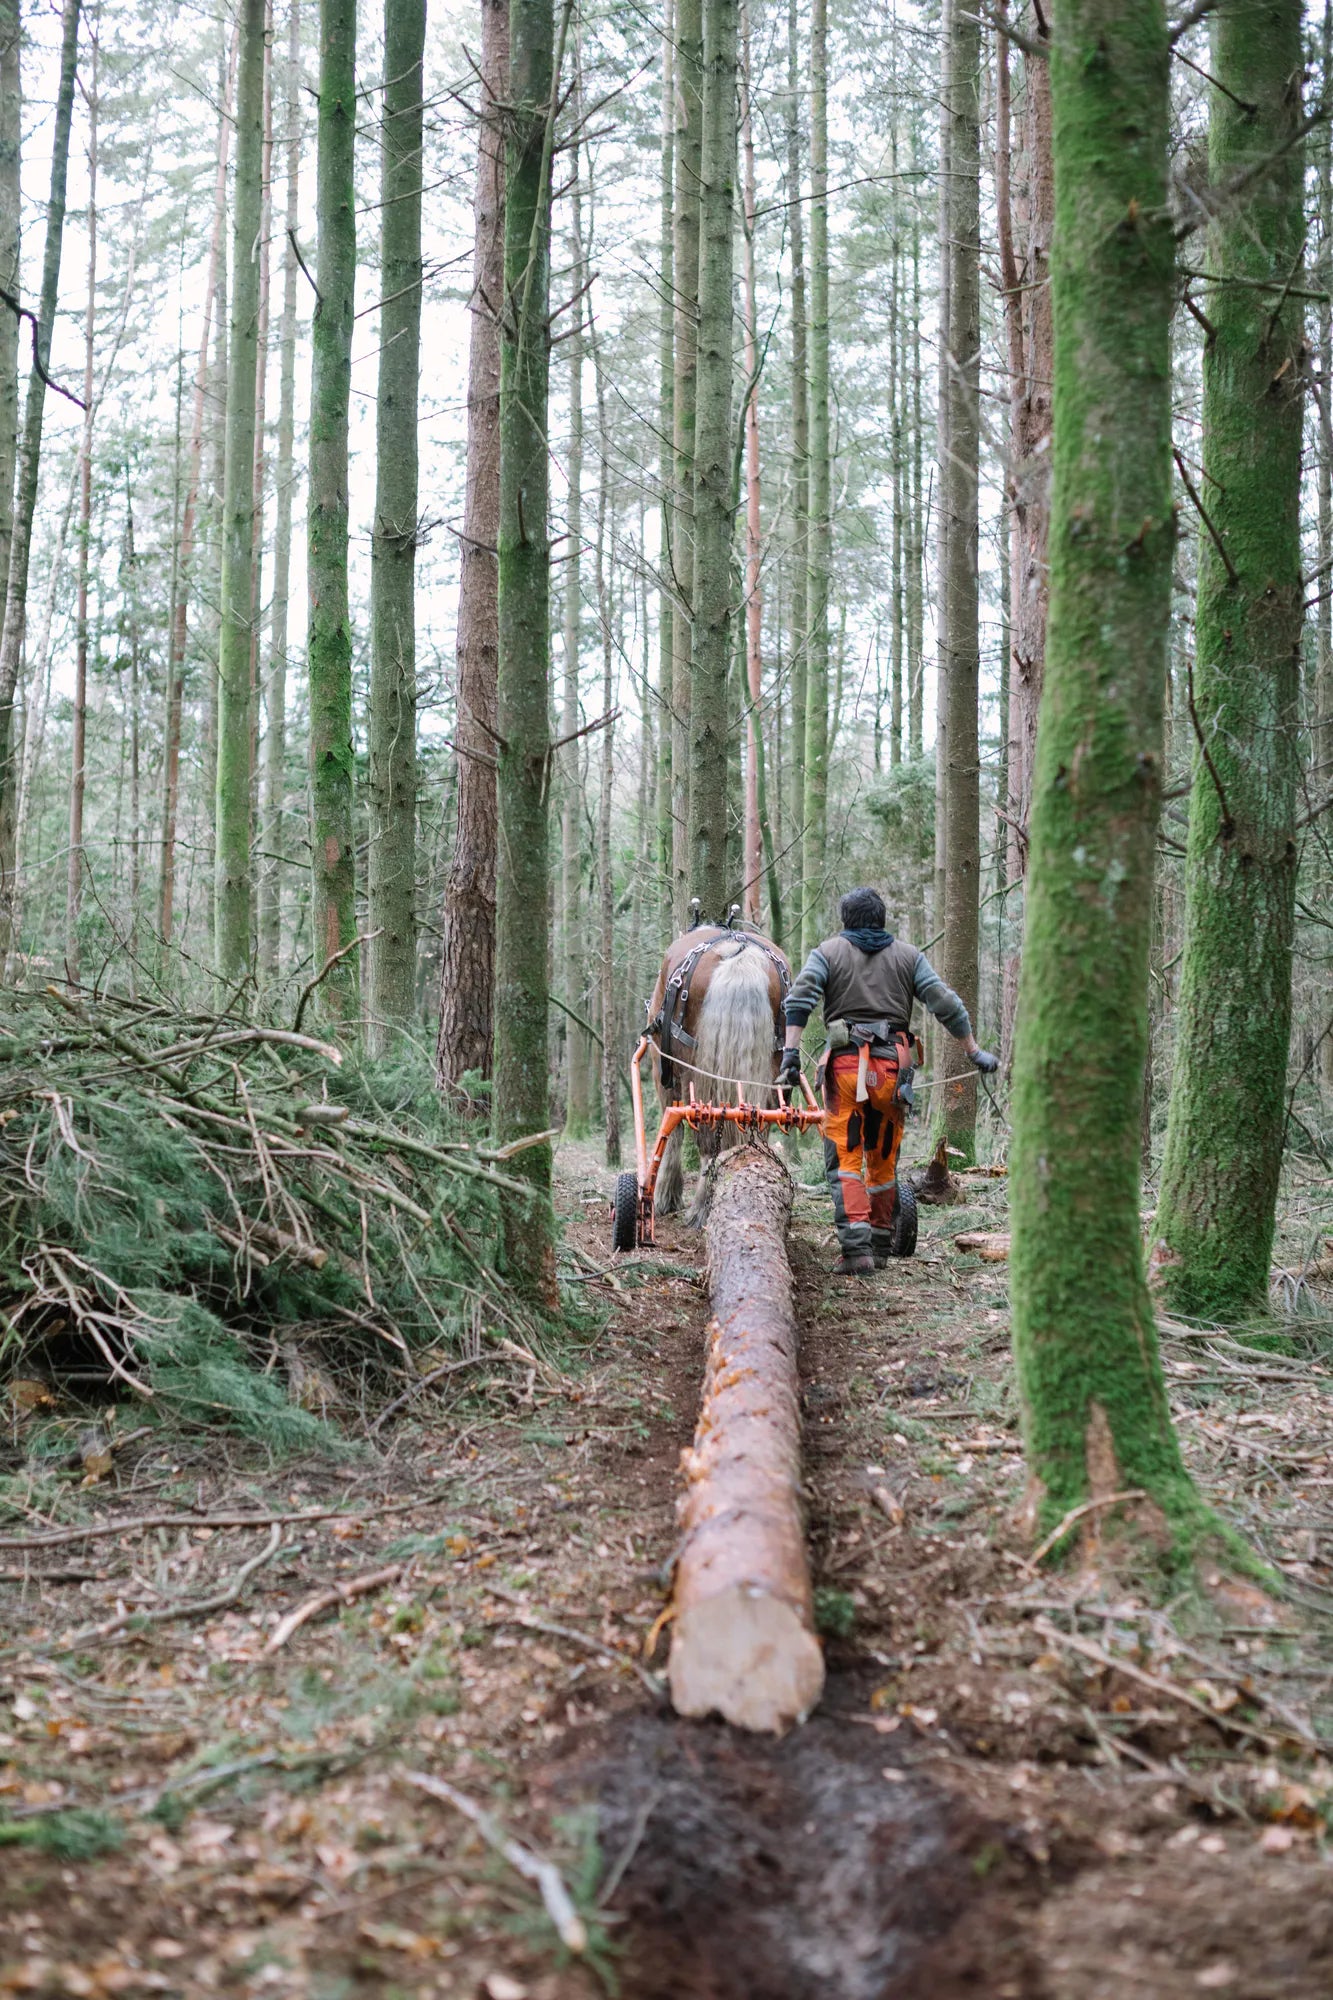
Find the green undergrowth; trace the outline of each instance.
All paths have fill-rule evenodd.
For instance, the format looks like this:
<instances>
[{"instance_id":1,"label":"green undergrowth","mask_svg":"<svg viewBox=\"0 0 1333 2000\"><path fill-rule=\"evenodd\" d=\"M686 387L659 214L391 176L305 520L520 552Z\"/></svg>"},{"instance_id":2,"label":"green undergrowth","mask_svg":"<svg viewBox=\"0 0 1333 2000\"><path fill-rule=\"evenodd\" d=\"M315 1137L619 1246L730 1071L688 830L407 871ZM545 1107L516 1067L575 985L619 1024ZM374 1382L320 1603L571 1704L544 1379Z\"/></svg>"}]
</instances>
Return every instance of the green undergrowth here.
<instances>
[{"instance_id":1,"label":"green undergrowth","mask_svg":"<svg viewBox=\"0 0 1333 2000\"><path fill-rule=\"evenodd\" d=\"M234 1428L282 1451L317 1446L425 1371L505 1340L536 1352L553 1337L514 1297L497 1271L502 1204L533 1199L498 1155L441 1103L423 1053L373 1063L305 1037L247 1022L49 993L7 997L0 1015L0 1368L31 1431L67 1400L139 1403L134 1421Z\"/></svg>"}]
</instances>

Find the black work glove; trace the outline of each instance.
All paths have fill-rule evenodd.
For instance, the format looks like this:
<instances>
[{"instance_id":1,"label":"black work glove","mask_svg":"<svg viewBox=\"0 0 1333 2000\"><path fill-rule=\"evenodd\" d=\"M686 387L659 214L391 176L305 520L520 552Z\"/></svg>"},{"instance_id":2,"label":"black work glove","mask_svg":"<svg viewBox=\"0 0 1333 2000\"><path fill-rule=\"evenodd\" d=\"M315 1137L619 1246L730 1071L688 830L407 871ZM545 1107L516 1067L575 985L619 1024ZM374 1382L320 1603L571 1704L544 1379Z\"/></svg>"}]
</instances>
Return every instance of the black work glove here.
<instances>
[{"instance_id":1,"label":"black work glove","mask_svg":"<svg viewBox=\"0 0 1333 2000\"><path fill-rule=\"evenodd\" d=\"M779 1087L794 1091L799 1088L801 1072L801 1056L799 1046L784 1048L780 1062L776 1081Z\"/></svg>"},{"instance_id":2,"label":"black work glove","mask_svg":"<svg viewBox=\"0 0 1333 2000\"><path fill-rule=\"evenodd\" d=\"M971 1059L974 1065L981 1073L988 1074L996 1072L1000 1066L998 1056L987 1050L979 1048L972 1053Z\"/></svg>"}]
</instances>

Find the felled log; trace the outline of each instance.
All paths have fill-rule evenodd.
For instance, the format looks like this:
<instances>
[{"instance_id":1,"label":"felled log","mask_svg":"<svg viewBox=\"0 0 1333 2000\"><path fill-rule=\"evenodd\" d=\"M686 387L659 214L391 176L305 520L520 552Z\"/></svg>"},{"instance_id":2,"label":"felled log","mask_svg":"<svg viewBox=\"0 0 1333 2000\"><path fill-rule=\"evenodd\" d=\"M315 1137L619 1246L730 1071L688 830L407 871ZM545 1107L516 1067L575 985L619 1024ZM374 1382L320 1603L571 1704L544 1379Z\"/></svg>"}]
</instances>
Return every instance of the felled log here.
<instances>
[{"instance_id":1,"label":"felled log","mask_svg":"<svg viewBox=\"0 0 1333 2000\"><path fill-rule=\"evenodd\" d=\"M681 1455L685 1486L679 1505L682 1539L677 1562L669 1680L673 1706L687 1716L718 1714L741 1728L780 1733L809 1714L822 1690L825 1665L815 1633L800 1491L800 1425L796 1331L786 1239L792 1204L792 1183L781 1161L765 1147L748 1146L721 1157L716 1169L706 1232L708 1275L713 1310L701 1407L693 1445Z\"/></svg>"},{"instance_id":2,"label":"felled log","mask_svg":"<svg viewBox=\"0 0 1333 2000\"><path fill-rule=\"evenodd\" d=\"M1010 1235L1006 1233L965 1232L955 1237L955 1247L962 1251L976 1253L983 1261L994 1262L1007 1261L1010 1248Z\"/></svg>"}]
</instances>

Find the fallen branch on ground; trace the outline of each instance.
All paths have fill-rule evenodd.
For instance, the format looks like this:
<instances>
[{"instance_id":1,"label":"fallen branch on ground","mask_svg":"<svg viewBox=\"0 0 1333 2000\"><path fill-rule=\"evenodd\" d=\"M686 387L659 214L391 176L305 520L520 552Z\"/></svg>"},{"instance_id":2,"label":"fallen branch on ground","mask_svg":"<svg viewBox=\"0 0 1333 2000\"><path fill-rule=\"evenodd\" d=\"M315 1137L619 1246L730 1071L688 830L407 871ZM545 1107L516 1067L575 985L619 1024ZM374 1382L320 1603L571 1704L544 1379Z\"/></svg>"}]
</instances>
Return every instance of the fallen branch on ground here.
<instances>
[{"instance_id":1,"label":"fallen branch on ground","mask_svg":"<svg viewBox=\"0 0 1333 2000\"><path fill-rule=\"evenodd\" d=\"M574 1955L583 1955L588 1943L586 1928L555 1865L506 1834L496 1819L481 1805L446 1782L416 1771L405 1774L406 1782L434 1799L451 1805L475 1826L486 1841L518 1874L538 1887L545 1909L564 1946Z\"/></svg>"},{"instance_id":2,"label":"fallen branch on ground","mask_svg":"<svg viewBox=\"0 0 1333 2000\"><path fill-rule=\"evenodd\" d=\"M405 1562L400 1562L335 1585L313 1595L280 1620L263 1649L263 1656L268 1657L277 1652L305 1624L325 1610L347 1604L398 1579L409 1565Z\"/></svg>"}]
</instances>

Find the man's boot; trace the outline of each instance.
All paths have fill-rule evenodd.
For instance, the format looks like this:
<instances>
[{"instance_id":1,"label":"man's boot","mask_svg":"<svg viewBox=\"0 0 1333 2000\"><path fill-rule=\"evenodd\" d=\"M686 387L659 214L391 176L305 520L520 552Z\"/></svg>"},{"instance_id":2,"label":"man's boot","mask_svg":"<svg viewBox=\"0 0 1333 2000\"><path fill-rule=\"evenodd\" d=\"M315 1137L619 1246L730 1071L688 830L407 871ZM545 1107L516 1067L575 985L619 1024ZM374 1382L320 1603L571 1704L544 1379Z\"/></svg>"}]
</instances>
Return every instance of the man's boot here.
<instances>
[{"instance_id":1,"label":"man's boot","mask_svg":"<svg viewBox=\"0 0 1333 2000\"><path fill-rule=\"evenodd\" d=\"M845 1224L838 1232L841 1251L840 1259L834 1267L834 1275L842 1277L873 1276L875 1268L870 1229L865 1223Z\"/></svg>"}]
</instances>

